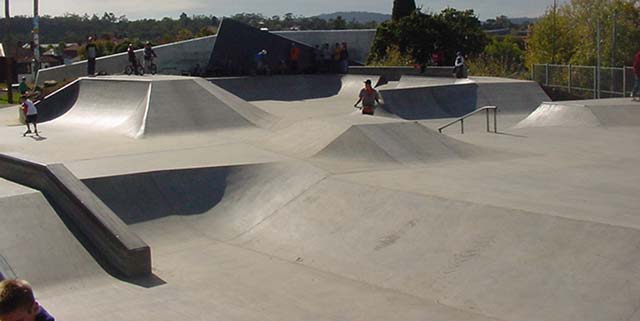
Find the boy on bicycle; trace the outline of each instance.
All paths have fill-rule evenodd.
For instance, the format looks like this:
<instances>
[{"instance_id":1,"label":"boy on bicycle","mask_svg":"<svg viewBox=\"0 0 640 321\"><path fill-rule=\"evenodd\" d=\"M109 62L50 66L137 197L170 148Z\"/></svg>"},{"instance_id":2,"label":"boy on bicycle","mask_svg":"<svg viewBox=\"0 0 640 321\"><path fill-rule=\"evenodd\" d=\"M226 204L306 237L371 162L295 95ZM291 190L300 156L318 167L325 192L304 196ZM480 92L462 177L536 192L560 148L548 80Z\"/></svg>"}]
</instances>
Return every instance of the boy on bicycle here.
<instances>
[{"instance_id":1,"label":"boy on bicycle","mask_svg":"<svg viewBox=\"0 0 640 321\"><path fill-rule=\"evenodd\" d=\"M154 50L153 50L149 41L147 41L144 46L143 54L144 60L145 71L147 72L151 72L151 70L150 69L153 63L154 58L157 57L157 56Z\"/></svg>"},{"instance_id":2,"label":"boy on bicycle","mask_svg":"<svg viewBox=\"0 0 640 321\"><path fill-rule=\"evenodd\" d=\"M128 59L130 63L133 68L134 73L137 75L138 73L138 63L134 48L133 47L133 46L130 42L127 49L128 57Z\"/></svg>"}]
</instances>

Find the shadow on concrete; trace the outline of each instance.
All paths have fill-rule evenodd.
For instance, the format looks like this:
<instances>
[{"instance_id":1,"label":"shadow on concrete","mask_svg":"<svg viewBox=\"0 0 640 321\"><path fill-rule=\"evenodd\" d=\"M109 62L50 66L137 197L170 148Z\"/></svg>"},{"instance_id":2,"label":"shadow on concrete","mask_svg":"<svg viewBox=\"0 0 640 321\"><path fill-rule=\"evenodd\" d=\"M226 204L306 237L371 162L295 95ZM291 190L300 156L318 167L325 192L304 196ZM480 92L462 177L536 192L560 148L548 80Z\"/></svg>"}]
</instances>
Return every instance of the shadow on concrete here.
<instances>
[{"instance_id":1,"label":"shadow on concrete","mask_svg":"<svg viewBox=\"0 0 640 321\"><path fill-rule=\"evenodd\" d=\"M35 103L38 110L38 122L44 122L52 120L66 113L76 102L79 96L80 81L76 81L49 95L42 100Z\"/></svg>"},{"instance_id":2,"label":"shadow on concrete","mask_svg":"<svg viewBox=\"0 0 640 321\"><path fill-rule=\"evenodd\" d=\"M164 217L175 215L180 216L204 214L217 205L224 195L227 184L227 178L231 171L231 167L217 167L213 168L205 168L161 171L82 180L91 190L127 224L133 224L150 221Z\"/></svg>"},{"instance_id":3,"label":"shadow on concrete","mask_svg":"<svg viewBox=\"0 0 640 321\"><path fill-rule=\"evenodd\" d=\"M411 120L446 118L460 117L476 109L478 99L477 84L462 84L460 85L435 86L381 90L380 92L385 102L384 109L404 119Z\"/></svg>"},{"instance_id":4,"label":"shadow on concrete","mask_svg":"<svg viewBox=\"0 0 640 321\"><path fill-rule=\"evenodd\" d=\"M290 75L247 77L221 78L210 78L209 80L214 84L230 92L244 100L249 101L260 101L264 100L285 101L296 101L308 99L314 99L330 97L338 94L342 87L342 75L328 75Z\"/></svg>"}]
</instances>

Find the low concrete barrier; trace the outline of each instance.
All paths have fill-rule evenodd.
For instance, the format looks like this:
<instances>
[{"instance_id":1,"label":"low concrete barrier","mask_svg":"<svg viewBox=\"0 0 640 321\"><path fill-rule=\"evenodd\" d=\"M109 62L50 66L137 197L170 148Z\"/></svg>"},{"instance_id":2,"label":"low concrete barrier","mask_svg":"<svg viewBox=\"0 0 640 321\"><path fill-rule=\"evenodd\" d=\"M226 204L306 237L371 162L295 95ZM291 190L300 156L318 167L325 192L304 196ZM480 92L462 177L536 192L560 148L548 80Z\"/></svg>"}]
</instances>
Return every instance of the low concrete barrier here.
<instances>
[{"instance_id":1,"label":"low concrete barrier","mask_svg":"<svg viewBox=\"0 0 640 321\"><path fill-rule=\"evenodd\" d=\"M151 274L151 255L149 246L134 233L94 194L62 164L44 165L4 154L0 154L0 177L41 191L64 221L81 234L90 249L103 261L120 274L126 277L145 276Z\"/></svg>"},{"instance_id":2,"label":"low concrete barrier","mask_svg":"<svg viewBox=\"0 0 640 321\"><path fill-rule=\"evenodd\" d=\"M350 66L348 72L350 74L365 75L375 75L384 76L387 81L399 81L402 75L410 75L430 77L445 77L452 78L453 66L445 66L441 67L431 66L426 68L424 72L421 72L420 70L413 67L394 66L390 67L380 66Z\"/></svg>"}]
</instances>

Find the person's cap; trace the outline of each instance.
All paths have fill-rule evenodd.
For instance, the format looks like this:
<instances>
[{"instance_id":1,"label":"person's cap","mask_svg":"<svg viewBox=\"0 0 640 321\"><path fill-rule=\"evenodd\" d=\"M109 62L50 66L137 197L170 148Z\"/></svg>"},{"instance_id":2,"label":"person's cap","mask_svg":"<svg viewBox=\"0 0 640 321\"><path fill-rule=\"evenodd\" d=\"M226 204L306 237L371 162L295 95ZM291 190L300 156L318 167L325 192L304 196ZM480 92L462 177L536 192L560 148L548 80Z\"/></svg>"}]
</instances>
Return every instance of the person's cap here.
<instances>
[{"instance_id":1,"label":"person's cap","mask_svg":"<svg viewBox=\"0 0 640 321\"><path fill-rule=\"evenodd\" d=\"M366 84L370 84L373 82L369 79L368 79L363 82Z\"/></svg>"},{"instance_id":2,"label":"person's cap","mask_svg":"<svg viewBox=\"0 0 640 321\"><path fill-rule=\"evenodd\" d=\"M25 94L24 94L19 97L22 99L26 99L28 96Z\"/></svg>"}]
</instances>

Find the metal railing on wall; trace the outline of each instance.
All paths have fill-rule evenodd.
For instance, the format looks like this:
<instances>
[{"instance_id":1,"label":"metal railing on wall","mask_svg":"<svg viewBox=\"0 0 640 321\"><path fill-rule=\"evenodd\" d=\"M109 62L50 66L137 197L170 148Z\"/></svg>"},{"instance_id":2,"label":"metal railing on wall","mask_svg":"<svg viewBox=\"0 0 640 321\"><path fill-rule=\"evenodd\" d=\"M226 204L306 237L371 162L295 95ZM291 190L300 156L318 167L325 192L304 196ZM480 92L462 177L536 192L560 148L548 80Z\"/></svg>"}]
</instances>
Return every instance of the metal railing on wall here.
<instances>
[{"instance_id":1,"label":"metal railing on wall","mask_svg":"<svg viewBox=\"0 0 640 321\"><path fill-rule=\"evenodd\" d=\"M568 65L546 64L534 64L531 69L531 76L533 80L546 87L566 90L568 93L583 96L591 97L595 99L609 97L626 97L632 91L634 78L632 67L602 67L598 69L596 66Z\"/></svg>"}]
</instances>

